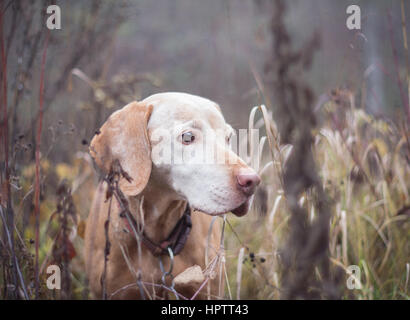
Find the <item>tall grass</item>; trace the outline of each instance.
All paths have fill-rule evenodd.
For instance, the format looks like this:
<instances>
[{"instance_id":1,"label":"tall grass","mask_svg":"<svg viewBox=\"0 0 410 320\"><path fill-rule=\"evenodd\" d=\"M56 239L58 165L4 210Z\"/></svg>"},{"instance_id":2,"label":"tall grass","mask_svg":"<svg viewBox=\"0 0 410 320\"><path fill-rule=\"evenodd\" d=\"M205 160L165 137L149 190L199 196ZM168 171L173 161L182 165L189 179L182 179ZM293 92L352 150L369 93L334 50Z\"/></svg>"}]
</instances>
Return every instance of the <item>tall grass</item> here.
<instances>
[{"instance_id":1,"label":"tall grass","mask_svg":"<svg viewBox=\"0 0 410 320\"><path fill-rule=\"evenodd\" d=\"M375 118L353 105L349 105L354 99L342 102L333 98L322 107L323 125L314 135L313 153L325 191L332 199L334 211L331 219L329 250L333 267L342 267L345 271L341 287L344 298L371 299L409 299L409 287L410 227L409 223L410 213L410 147L407 133L389 121ZM288 234L289 222L289 213L280 179L280 168L285 167L290 146L281 146L276 134L274 140L263 153L262 162L269 164L261 169L265 197L256 197L252 212L244 219L228 218L234 230L235 234L228 227L226 244L228 273L234 290L240 291L240 299L278 299L283 285L280 281L281 266L280 251ZM361 289L350 290L345 283L349 275L347 270L350 265L359 265ZM300 202L307 211L311 220L317 219L312 194L306 193L300 198ZM266 202L267 211L261 216L260 211L261 205L257 200ZM274 120L270 117L268 124L269 130L276 127ZM334 121L337 112L338 122L343 124L337 130ZM270 154L275 155L272 162ZM242 268L236 267L242 263Z\"/></svg>"},{"instance_id":2,"label":"tall grass","mask_svg":"<svg viewBox=\"0 0 410 320\"><path fill-rule=\"evenodd\" d=\"M366 87L356 90L336 89L329 93L327 102L315 108L315 117L319 119L319 124L309 132L313 137L312 154L323 191L331 200L331 217L329 229L329 241L324 244L330 257L332 271L344 299L409 299L410 265L410 132L405 118L410 116L409 102L410 90L409 65L406 64L407 89L401 82L397 50L392 38L391 40L402 105L407 108L397 122L374 117L364 111ZM74 128L60 120L48 128L53 144L60 141L73 157L65 163L47 157L53 145L40 154L41 124L36 140L34 126L29 126L26 134L17 134L18 115L27 109L18 108L21 96L16 86L11 110L15 121L9 121L7 94L7 52L2 28L0 33L1 53L1 85L0 162L0 216L2 235L0 242L0 298L44 299L89 298L88 287L82 255L84 227L96 183L90 156L68 141L67 137L74 136ZM267 107L261 105L252 109L249 116L249 129L259 129L266 134L260 141L261 149L257 150L251 139L249 160L255 157L260 159L259 173L262 179L249 215L239 219L230 214L224 217L223 240L218 251L218 258L209 262L201 289L209 292L209 280L215 268L220 271L218 298L255 299L280 299L286 284L284 280L283 250L293 250L285 245L289 237L291 212L285 190L284 171L294 150L287 137L279 134L279 128L283 123L272 115L271 99L265 96ZM92 85L95 98L90 104L96 106L97 112L91 116L97 125L102 117L101 110L109 109L121 99L128 103L129 96L122 98L126 88L138 88L140 80L137 76L106 83L102 80L89 80L77 67L82 56L97 56L98 49L119 22L113 21L102 28L83 28L89 36L78 31L78 40L72 43L83 43L62 68L62 76L53 84L42 77L41 86L51 87L44 99L44 113L51 105L52 98L65 88L66 79L71 73ZM51 263L65 265L64 286L61 292L46 289L46 266ZM316 194L307 189L297 200L310 224L318 219ZM28 30L20 40L24 43L32 41L26 73L31 74L40 40L46 35L40 27L34 38ZM354 276L361 289L348 289L349 266L358 266L361 273ZM403 0L401 0L403 44L406 55L408 50ZM260 90L265 95L270 91L253 69ZM100 8L99 1L94 1L93 17ZM39 117L34 116L30 121L34 124L42 119L39 111ZM322 280L320 269L314 268L318 281ZM83 24L95 25L96 19L90 17L90 24L84 19ZM32 154L33 145L37 148L35 162ZM87 140L82 140L82 150L86 150ZM95 79L104 79L104 75L93 75ZM15 19L20 16L19 11L14 10ZM0 28L4 26L0 14ZM79 41L84 38L93 41Z\"/></svg>"},{"instance_id":3,"label":"tall grass","mask_svg":"<svg viewBox=\"0 0 410 320\"><path fill-rule=\"evenodd\" d=\"M346 284L348 273L343 273L342 289L344 299L409 299L410 215L410 168L408 140L403 131L389 121L375 118L353 105L339 113L339 122L344 123L338 130L334 124L336 112L346 106L334 99L325 104L320 112L323 116L321 128L314 132L313 154L325 191L334 202L330 230L329 252L333 268L338 267L346 270L351 265L358 265L361 271L360 278L362 289L349 290ZM280 250L286 242L289 230L289 212L282 186L281 173L292 150L291 145L282 145L271 112L261 112L262 107L257 107L250 129L259 128L263 131L270 130L269 139L260 155L261 160L260 171L262 181L250 213L241 219L227 214L225 229L225 262L222 281L228 281L220 298L252 299L279 299L282 287ZM72 165L60 164L53 168L45 160L41 161L42 172L53 180L65 178L73 187L73 203L77 209L79 224L70 227L70 238L77 253L71 254L71 274L72 298L88 298L81 251L83 246L82 232L84 220L88 213L88 202L93 192L92 168L87 156L78 153L78 158ZM17 251L27 285L31 284L30 279L34 274L30 256L23 252L35 253L34 246L28 240L34 238L34 229L27 227L22 235L17 227L19 249ZM49 253L58 249L54 244L61 227L58 221L53 221L48 228L45 222L40 224L40 264L53 260ZM58 202L58 195L49 194L41 203L41 221L46 221ZM305 193L299 200L313 221L316 217L313 194ZM30 191L31 182L34 178L35 168L34 163L31 168L24 169L21 181L23 195ZM44 288L46 275L43 267L40 276L41 298L59 298ZM35 296L30 286L28 292ZM17 216L18 223L22 220Z\"/></svg>"}]
</instances>

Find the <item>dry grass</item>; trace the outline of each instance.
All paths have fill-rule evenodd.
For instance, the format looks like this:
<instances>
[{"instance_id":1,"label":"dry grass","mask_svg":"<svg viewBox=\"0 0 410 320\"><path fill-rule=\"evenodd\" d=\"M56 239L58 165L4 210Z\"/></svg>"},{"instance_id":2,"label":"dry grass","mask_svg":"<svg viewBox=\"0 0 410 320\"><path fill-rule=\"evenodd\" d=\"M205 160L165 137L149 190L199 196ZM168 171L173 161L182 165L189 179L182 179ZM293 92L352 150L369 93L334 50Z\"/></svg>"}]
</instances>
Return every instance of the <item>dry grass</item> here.
<instances>
[{"instance_id":1,"label":"dry grass","mask_svg":"<svg viewBox=\"0 0 410 320\"><path fill-rule=\"evenodd\" d=\"M325 192L332 198L334 211L331 220L329 250L333 267L338 266L345 270L350 265L359 265L361 272L362 290L349 290L346 285L347 273L343 277L341 289L345 298L369 299L406 299L410 298L408 289L410 246L408 240L410 236L409 220L410 214L410 165L408 137L405 133L390 122L375 118L352 105L340 113L344 126L336 131L333 121L335 113L345 107L338 101L331 100L323 106L324 124L314 135L313 153ZM276 299L280 296L282 284L279 252L288 236L289 226L289 210L286 204L282 187L280 168L284 167L290 150L289 146L282 146L275 139L265 152L264 162L268 164L261 169L263 183L264 197L257 197L253 210L245 219L228 218L233 227L235 234L229 228L226 245L230 279L237 293L240 287L241 299ZM311 193L304 193L299 200L308 213L311 221L318 217ZM267 206L267 211L261 216L259 207ZM245 247L245 255L241 262L237 260L240 256ZM270 128L276 128L274 121L270 119ZM261 205L257 200L267 202ZM243 262L242 268L236 267ZM269 154L273 154L272 161Z\"/></svg>"},{"instance_id":2,"label":"dry grass","mask_svg":"<svg viewBox=\"0 0 410 320\"><path fill-rule=\"evenodd\" d=\"M391 122L375 118L353 105L348 105L332 98L319 110L322 117L322 126L314 132L313 155L324 190L332 200L333 209L330 230L329 252L333 266L345 269L350 265L360 266L362 290L348 290L345 284L347 276L343 275L342 285L343 297L365 299L409 299L409 269L410 165L408 134ZM281 145L278 133L270 111L261 106L256 108L251 114L251 128L269 129L269 139L262 137L265 141L263 152L256 151L261 158L260 172L263 182L257 193L251 212L245 218L226 217L224 251L216 267L222 270L220 282L226 282L223 298L258 299L279 299L281 292L281 261L278 253L285 243L289 232L289 212L283 190L282 171L292 150L291 145ZM79 224L70 227L70 238L78 254L70 262L72 298L87 298L88 294L82 258L83 241L81 235L94 185L93 170L87 155L80 153L72 165L62 164L52 167L45 158L40 162L44 180L58 181L65 178L72 187L73 202L78 212ZM22 217L21 212L28 194L32 193L35 165L23 169L18 194L19 200L15 202L17 227L16 231L17 253L30 296L34 297L33 284L33 260L28 252L35 253L34 239L35 231L32 223L21 229ZM40 213L40 237L39 260L41 266L56 249L55 240L63 226L57 221L52 221L47 229L46 222L58 203L58 196L49 191L45 197L42 191ZM312 193L307 192L301 196L300 203L308 213L310 221L316 219L317 214ZM41 298L60 298L42 286L40 293ZM40 283L45 284L45 273L40 274ZM337 113L339 126L334 123ZM347 104L356 99L350 99Z\"/></svg>"},{"instance_id":3,"label":"dry grass","mask_svg":"<svg viewBox=\"0 0 410 320\"><path fill-rule=\"evenodd\" d=\"M410 265L410 142L408 98L410 94L409 65L406 71L407 85L401 83L397 51L392 43L404 112L397 121L376 118L364 112L367 86L355 90L337 89L325 95L328 99L308 114L318 121L304 130L309 134L309 151L322 190L330 200L329 212L331 216L328 239L321 244L321 253L330 259L332 279L345 299L409 299ZM96 183L91 158L86 152L88 142L83 138L80 148L76 136L85 136L67 121L51 121L36 144L35 133L37 119L37 108L24 128L22 116L29 108L16 86L12 86L11 101L7 104L7 72L2 72L0 132L0 223L1 227L0 250L0 299L62 299L67 298L90 299L82 255L84 226ZM256 157L260 160L259 172L263 182L257 192L251 212L245 217L239 219L230 214L224 217L223 241L214 260L207 262L206 279L200 289L210 293L208 280L215 269L220 271L220 296L211 298L242 299L278 299L283 297L284 279L284 255L292 251L292 247L287 246L292 227L290 220L293 212L288 205L285 170L294 151L291 137L280 133L290 124L271 114L278 106L277 101L264 97L268 106L258 106L251 110L249 117L249 129L260 129L263 149L257 151L251 142L249 160ZM44 112L50 110L51 102L64 91L71 74L86 82L92 89L92 97L87 101L78 101L84 108L72 109L78 118L89 117L97 128L105 116L120 101L129 102L144 80L159 85L150 75L117 76L108 82L99 62L97 70L88 75L79 69L79 61L86 56L96 56L101 47L114 35L122 19L114 19L108 24L98 27L95 19L91 16L81 21L91 26L78 33L71 54L56 71L63 70L57 81L45 80ZM27 83L38 81L33 65L44 43L45 34L40 27L33 36L28 31L33 18L24 14L19 0L13 13L13 22L24 16L22 36L14 37L17 24L12 22L9 36L2 36L1 70L7 70L6 57L12 40L29 44L30 57L21 74ZM318 220L317 192L307 187L300 195L296 205L306 214L302 218L311 226ZM46 288L46 266L52 262L65 265L63 291L51 291ZM347 269L350 265L359 265L361 290L349 290L346 285ZM323 283L324 273L313 263L309 266L317 282ZM112 12L96 0L92 0L92 13ZM272 89L253 72L261 91L266 95ZM50 151L59 142L65 155L50 157ZM406 28L403 24L404 50L408 53ZM283 62L307 58L303 54L289 59L285 54ZM309 97L303 107L312 107L313 98ZM33 150L39 149L36 165ZM401 20L405 21L403 0ZM80 126L85 123L77 119L75 123ZM36 238L36 218L39 223ZM43 152L39 151L41 137Z\"/></svg>"}]
</instances>

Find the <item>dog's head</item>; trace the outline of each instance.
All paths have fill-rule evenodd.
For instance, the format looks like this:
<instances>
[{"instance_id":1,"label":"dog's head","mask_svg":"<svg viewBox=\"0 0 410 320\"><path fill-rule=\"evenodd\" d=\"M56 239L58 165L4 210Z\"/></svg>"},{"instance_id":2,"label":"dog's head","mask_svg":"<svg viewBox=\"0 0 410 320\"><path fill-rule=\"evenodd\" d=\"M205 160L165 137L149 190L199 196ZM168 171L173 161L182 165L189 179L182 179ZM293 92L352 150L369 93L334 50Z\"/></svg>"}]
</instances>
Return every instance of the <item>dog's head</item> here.
<instances>
[{"instance_id":1,"label":"dog's head","mask_svg":"<svg viewBox=\"0 0 410 320\"><path fill-rule=\"evenodd\" d=\"M188 201L192 208L211 215L223 214L230 211L239 216L247 214L254 190L261 180L255 171L245 164L230 148L230 138L234 132L231 126L226 123L218 105L207 99L183 93L161 93L150 96L141 102L133 102L112 114L91 141L90 152L98 167L107 173L116 158L132 179L129 183L125 178L120 181L121 191L130 196L135 196L142 192L149 183L154 183L173 193L176 198Z\"/></svg>"}]
</instances>

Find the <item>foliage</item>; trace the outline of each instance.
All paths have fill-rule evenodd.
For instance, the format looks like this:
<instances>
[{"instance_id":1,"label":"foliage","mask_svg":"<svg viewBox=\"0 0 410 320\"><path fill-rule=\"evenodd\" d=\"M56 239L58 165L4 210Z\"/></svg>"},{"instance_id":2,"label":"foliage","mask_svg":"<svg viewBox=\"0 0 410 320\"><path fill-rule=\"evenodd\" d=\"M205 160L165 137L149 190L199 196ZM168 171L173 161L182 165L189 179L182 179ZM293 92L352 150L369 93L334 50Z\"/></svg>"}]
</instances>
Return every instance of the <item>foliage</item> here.
<instances>
[{"instance_id":1,"label":"foliage","mask_svg":"<svg viewBox=\"0 0 410 320\"><path fill-rule=\"evenodd\" d=\"M89 140L113 109L153 92L172 90L181 87L211 98L222 95L231 105L223 111L228 119L247 118L236 105L249 106L248 102L265 102L251 110L249 117L250 129L256 128L264 132L262 151L254 150L261 159L260 174L264 182L258 190L250 214L239 219L227 214L225 224L225 288L224 298L253 299L278 299L284 296L286 265L285 256L293 253L290 238L295 235L291 220L295 207L299 207L307 224L314 225L320 215L318 205L319 189L329 198L329 239L316 245L329 261L332 280L344 299L409 299L410 265L410 135L407 111L410 86L408 65L404 62L408 54L406 37L401 51L396 46L395 37L406 34L406 23L399 32L393 32L390 18L391 47L382 51L393 51L394 68L382 67L386 87L400 87L400 96L394 89L389 93L394 99L383 101L390 118L365 111L376 109L373 89L367 86L367 78L379 64L370 66L353 81L338 79L336 87L326 86L331 76L326 67L324 79L315 78L311 85L324 91L313 108L313 92L302 86L310 55L302 54L314 48L303 47L299 56L287 47L285 52L275 52L283 25L275 25L283 13L273 10L269 1L255 0L256 14L262 17L251 26L255 29L245 36L239 27L246 16L227 3L226 12L237 19L223 33L219 15L214 21L201 13L199 21L210 23L215 41L213 47L192 29L184 38L164 39L162 30L169 27L181 35L193 21L180 19L179 24L167 26L167 19L156 19L144 14L133 20L135 7L126 2L118 6L115 1L62 2L63 10L69 12L62 33L51 33L48 45L43 21L48 0L36 1L18 0L2 5L1 25L0 186L0 299L90 299L82 254L84 228L97 178L87 149ZM299 194L294 207L288 205L289 190L284 187L289 180L298 181L298 173L306 174L307 167L316 177L314 188L306 187ZM62 291L47 290L47 266L53 262L64 267ZM311 261L309 275L315 279L302 289L304 295L320 286L327 292L324 271ZM359 265L361 289L350 290L346 285L350 265ZM280 77L286 63L293 67L294 61L303 61L290 82L279 88L289 79ZM255 38L258 44L250 51L236 49L239 36ZM287 90L295 84L296 91L305 88L306 100L295 106ZM41 116L38 112L38 100L44 98L44 126L40 139L35 138ZM301 144L294 140L295 133L306 137L306 153L311 160L306 166L300 151ZM184 15L191 0L182 0L181 13L167 3L169 17ZM243 63L250 56L266 67L261 77L258 69ZM159 15L157 2L141 1L141 7ZM220 67L223 61L234 64L232 53L236 50L238 70ZM199 43L217 52L205 58ZM39 87L41 70L45 70L44 97ZM291 160L295 153L295 147L299 147L298 155L301 165L296 167ZM357 61L344 64L346 55L340 68L348 70L357 66ZM260 30L265 21L271 21L267 35ZM35 215L35 191L39 198L39 216ZM142 28L150 42L135 31L135 25ZM236 41L226 41L224 33L232 33ZM358 42L351 42L356 54L361 54ZM352 38L368 40L364 34L357 34ZM137 54L128 47L138 42ZM275 45L266 49L270 35ZM36 149L40 151L38 164L34 161ZM405 5L401 0L401 12L405 20ZM296 38L301 33L290 32L289 39ZM297 129L307 115L306 127ZM394 116L397 104L404 109ZM179 58L166 56L165 49ZM157 71L162 62L168 69ZM259 50L267 50L265 61ZM40 60L46 51L48 62ZM176 61L188 63L184 68ZM146 27L152 19L152 30ZM404 74L408 83L401 83ZM293 122L289 111L295 112ZM218 54L226 60L217 60ZM303 253L303 243L298 249ZM36 182L36 170L40 179ZM304 266L299 262L292 265Z\"/></svg>"}]
</instances>

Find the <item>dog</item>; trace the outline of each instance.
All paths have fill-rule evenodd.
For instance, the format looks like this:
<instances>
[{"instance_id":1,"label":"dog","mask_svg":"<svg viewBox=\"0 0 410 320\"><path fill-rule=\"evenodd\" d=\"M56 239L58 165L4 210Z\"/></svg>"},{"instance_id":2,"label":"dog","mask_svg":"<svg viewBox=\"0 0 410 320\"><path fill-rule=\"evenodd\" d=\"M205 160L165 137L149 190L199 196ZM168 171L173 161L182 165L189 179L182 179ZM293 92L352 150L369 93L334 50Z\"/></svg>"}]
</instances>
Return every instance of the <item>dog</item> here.
<instances>
[{"instance_id":1,"label":"dog","mask_svg":"<svg viewBox=\"0 0 410 320\"><path fill-rule=\"evenodd\" d=\"M163 277L172 265L172 274L176 276L192 266L199 266L203 271L216 256L221 244L221 221L212 218L230 212L238 216L244 216L249 209L255 189L261 181L259 175L233 152L230 146L230 139L234 131L224 118L218 104L205 98L185 93L170 92L155 94L139 102L132 102L112 114L95 135L90 144L90 153L98 170L107 175L116 162L126 174L118 179L118 186L128 204L129 214L124 214L124 205L118 197L106 198L108 183L102 180L96 189L85 231L85 266L91 292L94 298L104 297L114 299L170 298L172 283L170 275ZM178 288L178 293L189 298L196 294L202 283L189 283ZM220 289L218 275L209 281L211 297L215 297ZM226 160L218 161L212 156L204 162L203 157L213 153ZM143 238L138 241L136 231L143 227ZM206 287L199 293L196 298L205 298ZM107 253L107 232L110 245ZM159 267L162 260L163 270Z\"/></svg>"}]
</instances>

